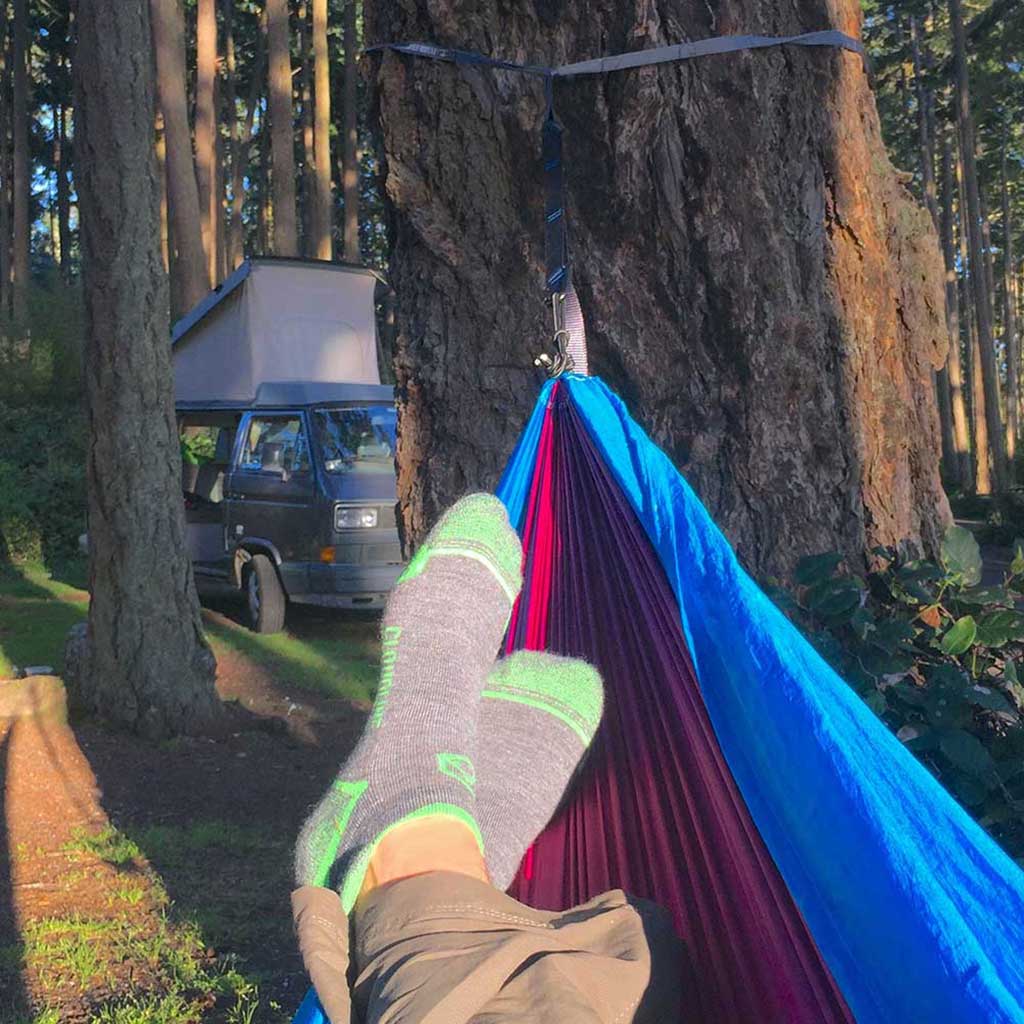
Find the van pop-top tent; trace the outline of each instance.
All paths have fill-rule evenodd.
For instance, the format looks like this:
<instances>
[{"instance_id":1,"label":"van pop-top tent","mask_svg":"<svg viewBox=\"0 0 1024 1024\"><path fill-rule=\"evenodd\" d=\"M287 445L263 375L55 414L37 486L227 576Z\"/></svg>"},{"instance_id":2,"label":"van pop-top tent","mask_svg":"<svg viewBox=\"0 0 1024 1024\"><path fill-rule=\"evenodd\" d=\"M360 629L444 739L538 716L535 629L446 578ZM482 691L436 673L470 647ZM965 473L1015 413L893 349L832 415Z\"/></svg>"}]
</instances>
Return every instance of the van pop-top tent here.
<instances>
[{"instance_id":1,"label":"van pop-top tent","mask_svg":"<svg viewBox=\"0 0 1024 1024\"><path fill-rule=\"evenodd\" d=\"M368 269L317 261L262 258L247 260L175 326L172 335L176 401L180 404L204 405L252 403L263 382L311 381L379 384L374 292L380 276Z\"/></svg>"},{"instance_id":2,"label":"van pop-top tent","mask_svg":"<svg viewBox=\"0 0 1024 1024\"><path fill-rule=\"evenodd\" d=\"M602 382L584 374L586 357L582 318L569 281L561 197L559 133L550 109L553 78L774 43L860 47L850 38L828 31L795 39L724 37L555 69L525 67L419 44L392 47L415 56L516 69L546 77L550 114L544 128L549 286L556 296L557 357L546 361L559 375L545 385L498 489L524 542L524 585L509 628L508 648L544 649L589 660L600 670L606 686L605 713L591 756L562 808L527 855L511 893L530 905L563 909L616 886L668 907L683 940L683 1020L703 1024L826 1024L855 1020L864 1024L1024 1024L1024 874L827 664L741 568L732 550L686 482ZM324 1020L312 991L295 1019L303 1024Z\"/></svg>"}]
</instances>

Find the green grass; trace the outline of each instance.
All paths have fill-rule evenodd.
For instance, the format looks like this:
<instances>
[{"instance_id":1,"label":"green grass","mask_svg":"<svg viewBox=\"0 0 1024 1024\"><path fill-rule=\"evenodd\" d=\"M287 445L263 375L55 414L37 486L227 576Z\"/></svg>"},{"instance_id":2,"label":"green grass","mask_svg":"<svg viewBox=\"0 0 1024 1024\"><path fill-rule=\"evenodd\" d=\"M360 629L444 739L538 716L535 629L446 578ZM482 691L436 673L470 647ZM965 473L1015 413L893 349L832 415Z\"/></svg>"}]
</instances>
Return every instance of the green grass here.
<instances>
[{"instance_id":1,"label":"green grass","mask_svg":"<svg viewBox=\"0 0 1024 1024\"><path fill-rule=\"evenodd\" d=\"M87 615L87 603L84 599L84 591L73 585L56 580L41 566L26 565L16 568L0 567L0 678L11 676L14 666L46 664L59 671L62 663L65 638L70 628Z\"/></svg>"},{"instance_id":2,"label":"green grass","mask_svg":"<svg viewBox=\"0 0 1024 1024\"><path fill-rule=\"evenodd\" d=\"M206 619L207 635L217 656L232 651L266 670L280 685L325 696L365 703L371 701L376 686L378 653L375 621L365 618L353 619L340 615L312 620L300 612L293 627L279 634L259 635L236 623ZM70 582L55 580L43 566L27 564L12 568L0 568L0 678L11 675L14 665L46 664L61 672L64 644L69 628L86 617L88 606L81 566L68 577Z\"/></svg>"},{"instance_id":3,"label":"green grass","mask_svg":"<svg viewBox=\"0 0 1024 1024\"><path fill-rule=\"evenodd\" d=\"M64 849L70 852L83 852L91 854L108 863L120 867L134 862L143 856L139 846L113 826L106 826L98 832L93 833L83 828L76 829L71 840L65 844Z\"/></svg>"}]
</instances>

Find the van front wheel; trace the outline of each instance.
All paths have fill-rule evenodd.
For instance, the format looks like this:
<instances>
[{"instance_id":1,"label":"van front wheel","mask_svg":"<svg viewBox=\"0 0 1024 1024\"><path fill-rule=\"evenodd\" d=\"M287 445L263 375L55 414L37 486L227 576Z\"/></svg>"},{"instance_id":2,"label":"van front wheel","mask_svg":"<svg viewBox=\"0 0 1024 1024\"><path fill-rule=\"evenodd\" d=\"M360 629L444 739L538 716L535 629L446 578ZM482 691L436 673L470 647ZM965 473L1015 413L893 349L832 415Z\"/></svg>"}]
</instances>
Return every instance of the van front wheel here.
<instances>
[{"instance_id":1,"label":"van front wheel","mask_svg":"<svg viewBox=\"0 0 1024 1024\"><path fill-rule=\"evenodd\" d=\"M285 620L286 600L285 595L273 563L266 555L256 553L245 566L243 581L246 594L250 628L255 632L263 634L276 633L283 629Z\"/></svg>"}]
</instances>

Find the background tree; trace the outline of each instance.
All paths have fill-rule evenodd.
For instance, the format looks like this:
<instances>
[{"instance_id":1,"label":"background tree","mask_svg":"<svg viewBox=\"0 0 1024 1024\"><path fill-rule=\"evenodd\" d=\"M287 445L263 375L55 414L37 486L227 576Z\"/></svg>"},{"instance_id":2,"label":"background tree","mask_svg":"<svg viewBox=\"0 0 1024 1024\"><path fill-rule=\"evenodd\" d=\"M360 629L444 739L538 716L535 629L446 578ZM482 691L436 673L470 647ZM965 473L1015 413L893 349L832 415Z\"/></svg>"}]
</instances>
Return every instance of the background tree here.
<instances>
[{"instance_id":1,"label":"background tree","mask_svg":"<svg viewBox=\"0 0 1024 1024\"><path fill-rule=\"evenodd\" d=\"M932 548L950 515L938 476L939 439L932 376L946 357L941 258L931 219L904 191L885 154L867 76L859 59L847 52L791 49L688 62L558 85L554 101L567 132L568 203L578 288L588 322L593 368L611 382L693 484L754 571L779 573L805 552L836 548L858 563L874 544L912 537ZM390 269L399 297L397 368L401 410L400 501L408 534L418 538L444 504L469 487L493 484L537 390L530 360L550 335L540 303L542 194L537 136L544 110L543 89L529 78L385 55L377 67L377 106L394 227ZM449 1L411 12L395 4L369 7L368 41L414 38L550 64L729 32L796 33L824 25L760 0L745 0L720 17L698 6L661 15L609 0L589 6L586 17L546 17L533 7L508 8L491 0L467 23ZM860 25L856 2L830 4L834 26L856 36Z\"/></svg>"},{"instance_id":2,"label":"background tree","mask_svg":"<svg viewBox=\"0 0 1024 1024\"><path fill-rule=\"evenodd\" d=\"M11 266L12 280L12 312L15 321L20 324L26 320L28 306L30 235L30 210L31 190L28 139L28 25L27 0L13 0L13 19L11 25L12 104L11 119L13 172L11 178L12 185L13 233Z\"/></svg>"},{"instance_id":3,"label":"background tree","mask_svg":"<svg viewBox=\"0 0 1024 1024\"><path fill-rule=\"evenodd\" d=\"M67 679L79 704L146 735L158 736L204 729L216 718L219 706L213 687L214 661L203 635L190 562L184 548L184 514L180 494L180 456L172 395L166 281L159 249L159 187L153 143L155 104L151 62L136 58L147 50L151 34L147 5L95 0L79 7L78 48L75 64L76 122L86 316L85 382L91 443L87 465L90 538L90 603L87 643L77 651L77 664Z\"/></svg>"},{"instance_id":4,"label":"background tree","mask_svg":"<svg viewBox=\"0 0 1024 1024\"><path fill-rule=\"evenodd\" d=\"M212 286L202 241L200 205L193 162L185 82L184 26L178 0L151 0L153 44L157 74L159 102L165 126L167 190L172 242L171 273L177 279L172 291L176 299L175 318L196 304Z\"/></svg>"},{"instance_id":5,"label":"background tree","mask_svg":"<svg viewBox=\"0 0 1024 1024\"><path fill-rule=\"evenodd\" d=\"M273 207L274 225L273 229L274 251L278 256L298 256L298 235L296 219L295 168L293 135L292 76L288 0L266 0L269 55L269 115L271 128Z\"/></svg>"},{"instance_id":6,"label":"background tree","mask_svg":"<svg viewBox=\"0 0 1024 1024\"><path fill-rule=\"evenodd\" d=\"M216 229L220 204L217 189L217 164L216 141L218 130L214 98L217 69L217 26L215 0L197 0L196 13L195 144L195 159L201 232L207 263L207 275L210 282L215 282L219 279Z\"/></svg>"},{"instance_id":7,"label":"background tree","mask_svg":"<svg viewBox=\"0 0 1024 1024\"><path fill-rule=\"evenodd\" d=\"M314 55L315 79L314 87L315 103L314 131L315 149L315 193L313 200L315 215L312 219L313 227L313 243L309 251L319 259L331 259L333 254L330 137L331 108L330 103L330 75L327 28L328 24L328 0L312 0L312 46ZM352 102L351 107L354 115L356 104Z\"/></svg>"},{"instance_id":8,"label":"background tree","mask_svg":"<svg viewBox=\"0 0 1024 1024\"><path fill-rule=\"evenodd\" d=\"M357 13L355 0L346 0L344 15L344 85L342 139L343 167L344 239L344 259L349 262L359 262L360 254L359 229L359 186L357 104L357 58L358 54Z\"/></svg>"}]
</instances>

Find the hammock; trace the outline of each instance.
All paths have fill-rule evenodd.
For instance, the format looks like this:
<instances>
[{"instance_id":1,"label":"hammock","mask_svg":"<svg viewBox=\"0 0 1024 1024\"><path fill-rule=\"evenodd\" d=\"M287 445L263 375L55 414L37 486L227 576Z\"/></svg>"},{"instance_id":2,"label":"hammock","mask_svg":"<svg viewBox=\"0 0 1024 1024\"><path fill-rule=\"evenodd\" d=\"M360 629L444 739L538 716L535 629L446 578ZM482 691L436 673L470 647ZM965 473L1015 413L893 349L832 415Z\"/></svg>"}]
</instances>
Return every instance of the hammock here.
<instances>
[{"instance_id":1,"label":"hammock","mask_svg":"<svg viewBox=\"0 0 1024 1024\"><path fill-rule=\"evenodd\" d=\"M669 908L684 941L684 1020L706 1022L1024 1022L1024 874L939 785L754 584L688 485L599 379L568 375L547 384L506 471L499 492L524 537L525 584L509 635L509 647L541 648L588 659L601 670L607 689L606 712L590 759L569 800L529 853L511 893L532 906L562 909L616 886Z\"/></svg>"}]
</instances>

